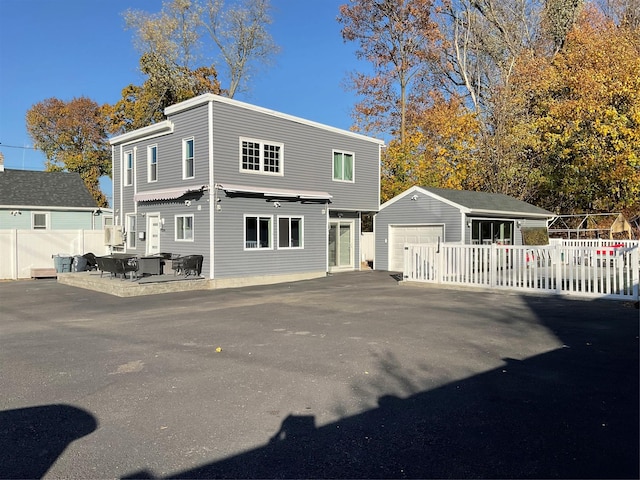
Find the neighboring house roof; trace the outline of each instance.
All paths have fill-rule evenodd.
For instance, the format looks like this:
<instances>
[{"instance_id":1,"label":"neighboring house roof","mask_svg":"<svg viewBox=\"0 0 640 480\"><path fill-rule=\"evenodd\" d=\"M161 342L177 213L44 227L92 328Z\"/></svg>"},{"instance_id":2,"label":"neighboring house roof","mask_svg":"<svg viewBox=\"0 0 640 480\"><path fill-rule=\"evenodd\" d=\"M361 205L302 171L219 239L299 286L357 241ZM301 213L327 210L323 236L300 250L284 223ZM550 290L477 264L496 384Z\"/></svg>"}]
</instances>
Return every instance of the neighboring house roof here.
<instances>
[{"instance_id":1,"label":"neighboring house roof","mask_svg":"<svg viewBox=\"0 0 640 480\"><path fill-rule=\"evenodd\" d=\"M78 173L62 172L52 172L21 170L6 169L0 172L0 206L43 207L88 208L93 209L97 208L97 203L86 187L82 179Z\"/></svg>"},{"instance_id":2,"label":"neighboring house roof","mask_svg":"<svg viewBox=\"0 0 640 480\"><path fill-rule=\"evenodd\" d=\"M544 217L553 217L556 215L546 210L504 194L449 189L430 187L422 187L414 186L382 205L381 209L390 204L407 195L419 192L441 200L459 208L465 213L470 214L497 214L522 215Z\"/></svg>"}]
</instances>

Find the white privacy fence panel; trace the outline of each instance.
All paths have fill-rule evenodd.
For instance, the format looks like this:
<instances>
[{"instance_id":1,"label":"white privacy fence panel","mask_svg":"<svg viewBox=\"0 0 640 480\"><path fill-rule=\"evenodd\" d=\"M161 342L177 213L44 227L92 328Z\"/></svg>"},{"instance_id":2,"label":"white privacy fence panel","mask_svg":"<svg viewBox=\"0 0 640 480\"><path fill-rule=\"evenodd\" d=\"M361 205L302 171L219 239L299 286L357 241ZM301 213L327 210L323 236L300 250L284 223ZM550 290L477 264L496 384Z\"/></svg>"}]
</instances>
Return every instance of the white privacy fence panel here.
<instances>
[{"instance_id":1,"label":"white privacy fence panel","mask_svg":"<svg viewBox=\"0 0 640 480\"><path fill-rule=\"evenodd\" d=\"M82 255L88 251L100 256L108 253L108 247L104 245L104 230L18 230L12 229L10 230L0 230L0 279L11 279L30 278L32 268L53 268L54 264L52 256L59 254L69 256Z\"/></svg>"},{"instance_id":2,"label":"white privacy fence panel","mask_svg":"<svg viewBox=\"0 0 640 480\"><path fill-rule=\"evenodd\" d=\"M638 299L640 271L639 247L633 245L621 247L572 245L526 246L434 244L430 245L405 245L403 280L411 281L530 291L623 299Z\"/></svg>"}]
</instances>

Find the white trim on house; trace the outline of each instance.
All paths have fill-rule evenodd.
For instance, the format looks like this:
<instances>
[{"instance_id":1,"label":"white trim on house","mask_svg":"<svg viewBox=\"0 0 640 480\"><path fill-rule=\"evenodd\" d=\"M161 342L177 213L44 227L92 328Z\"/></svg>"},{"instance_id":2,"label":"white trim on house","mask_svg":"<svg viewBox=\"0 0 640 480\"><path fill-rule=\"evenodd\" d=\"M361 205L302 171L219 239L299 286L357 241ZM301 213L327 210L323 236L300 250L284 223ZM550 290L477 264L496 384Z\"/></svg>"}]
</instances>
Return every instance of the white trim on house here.
<instances>
[{"instance_id":1,"label":"white trim on house","mask_svg":"<svg viewBox=\"0 0 640 480\"><path fill-rule=\"evenodd\" d=\"M157 136L173 133L174 125L172 121L166 120L141 128L114 137L109 140L110 145L123 144L144 138L150 138Z\"/></svg>"},{"instance_id":2,"label":"white trim on house","mask_svg":"<svg viewBox=\"0 0 640 480\"><path fill-rule=\"evenodd\" d=\"M243 102L213 94L207 93L165 108L164 112L167 116L200 106L209 102L216 102L226 104L276 117L298 123L363 140L376 143L382 146L386 143L384 141L346 130L341 129L301 118Z\"/></svg>"}]
</instances>

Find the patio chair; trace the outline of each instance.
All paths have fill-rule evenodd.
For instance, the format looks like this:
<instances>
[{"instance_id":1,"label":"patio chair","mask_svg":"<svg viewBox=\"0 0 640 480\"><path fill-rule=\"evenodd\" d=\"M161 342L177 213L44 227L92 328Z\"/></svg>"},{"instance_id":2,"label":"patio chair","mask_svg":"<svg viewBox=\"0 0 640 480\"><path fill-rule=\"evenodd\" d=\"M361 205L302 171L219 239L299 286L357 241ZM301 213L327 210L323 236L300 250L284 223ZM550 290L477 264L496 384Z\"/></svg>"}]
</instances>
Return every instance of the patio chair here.
<instances>
[{"instance_id":1,"label":"patio chair","mask_svg":"<svg viewBox=\"0 0 640 480\"><path fill-rule=\"evenodd\" d=\"M181 272L186 276L192 275L196 276L200 276L202 270L203 260L203 255L190 255L182 257Z\"/></svg>"},{"instance_id":2,"label":"patio chair","mask_svg":"<svg viewBox=\"0 0 640 480\"><path fill-rule=\"evenodd\" d=\"M86 270L89 271L97 270L97 264L96 255L90 252L87 253L82 256L86 259Z\"/></svg>"}]
</instances>

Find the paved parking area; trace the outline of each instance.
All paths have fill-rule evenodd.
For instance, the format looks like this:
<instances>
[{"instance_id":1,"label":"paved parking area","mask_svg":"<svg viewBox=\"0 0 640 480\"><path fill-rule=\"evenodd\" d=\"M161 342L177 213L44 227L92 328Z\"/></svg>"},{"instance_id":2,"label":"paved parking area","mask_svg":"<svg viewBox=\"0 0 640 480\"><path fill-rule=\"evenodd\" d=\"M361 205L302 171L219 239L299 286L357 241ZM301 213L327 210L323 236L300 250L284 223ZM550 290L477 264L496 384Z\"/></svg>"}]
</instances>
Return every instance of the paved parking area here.
<instances>
[{"instance_id":1,"label":"paved parking area","mask_svg":"<svg viewBox=\"0 0 640 480\"><path fill-rule=\"evenodd\" d=\"M129 298L120 298L42 280L0 283L0 477L106 478L638 478L639 311L625 303L521 295L509 293L401 286L385 272L365 271L288 284Z\"/></svg>"}]
</instances>

